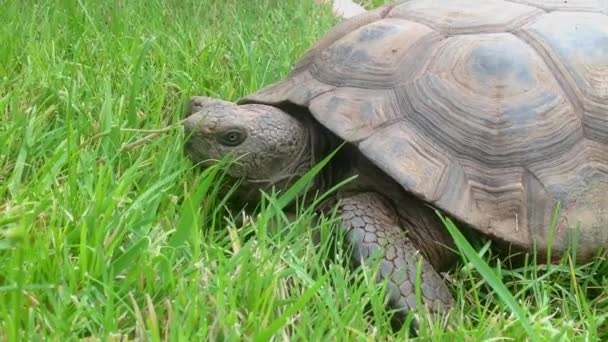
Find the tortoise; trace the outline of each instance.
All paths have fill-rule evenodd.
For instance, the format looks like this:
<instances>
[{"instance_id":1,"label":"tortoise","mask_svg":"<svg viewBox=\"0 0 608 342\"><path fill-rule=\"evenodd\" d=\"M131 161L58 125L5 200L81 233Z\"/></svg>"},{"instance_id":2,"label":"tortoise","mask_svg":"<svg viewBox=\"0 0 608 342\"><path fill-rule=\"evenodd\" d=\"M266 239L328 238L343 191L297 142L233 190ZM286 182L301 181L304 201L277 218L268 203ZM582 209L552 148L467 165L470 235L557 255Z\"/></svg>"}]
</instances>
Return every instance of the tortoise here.
<instances>
[{"instance_id":1,"label":"tortoise","mask_svg":"<svg viewBox=\"0 0 608 342\"><path fill-rule=\"evenodd\" d=\"M452 218L463 228L494 241L498 250L547 251L550 247L556 257L565 255L575 243L578 261L588 260L608 245L608 0L413 0L385 5L338 23L303 55L287 76L234 102L202 96L192 97L184 125L187 155L196 163L221 159L231 153L242 156L229 174L244 180L239 198L246 202L259 201L259 189L285 189L331 151L339 150L332 160L317 177L311 190L324 191L347 177L358 176L332 196L333 208L337 208L355 266L366 262L376 252L381 257L377 281L387 281L387 304L397 311L407 313L417 309L414 285L420 261L422 303L436 312L446 312L455 301L441 273L452 269L459 258L453 250L454 242L437 214L437 210Z\"/></svg>"}]
</instances>

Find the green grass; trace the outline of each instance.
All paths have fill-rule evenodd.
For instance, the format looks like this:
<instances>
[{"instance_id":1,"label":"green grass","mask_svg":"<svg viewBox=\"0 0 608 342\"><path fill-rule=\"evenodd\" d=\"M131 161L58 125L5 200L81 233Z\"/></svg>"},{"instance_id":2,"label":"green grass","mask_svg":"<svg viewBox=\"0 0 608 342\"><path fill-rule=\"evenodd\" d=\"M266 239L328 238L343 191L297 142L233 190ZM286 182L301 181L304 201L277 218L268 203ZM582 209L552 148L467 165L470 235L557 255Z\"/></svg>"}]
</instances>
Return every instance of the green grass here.
<instances>
[{"instance_id":1,"label":"green grass","mask_svg":"<svg viewBox=\"0 0 608 342\"><path fill-rule=\"evenodd\" d=\"M372 282L369 270L351 270L331 216L317 220L311 208L304 208L291 220L280 209L295 193L267 197L256 216L239 219L223 207L228 194L222 191L224 164L203 171L194 169L182 152L183 133L178 126L140 144L151 132L179 123L187 98L195 93L233 100L286 75L297 58L335 22L327 9L302 0L202 0L170 1L4 0L0 4L0 341L101 339L201 340L206 337L223 340L402 340L407 330L393 331L383 305L383 287ZM480 252L464 247L465 262L450 275L450 286L458 301L449 327L443 329L440 317L422 320L421 340L477 341L500 337L523 340L534 334L541 340L586 341L608 338L608 263L602 260L577 267L565 260L556 265L508 270L487 252L487 244ZM323 243L315 246L313 234L321 235Z\"/></svg>"}]
</instances>

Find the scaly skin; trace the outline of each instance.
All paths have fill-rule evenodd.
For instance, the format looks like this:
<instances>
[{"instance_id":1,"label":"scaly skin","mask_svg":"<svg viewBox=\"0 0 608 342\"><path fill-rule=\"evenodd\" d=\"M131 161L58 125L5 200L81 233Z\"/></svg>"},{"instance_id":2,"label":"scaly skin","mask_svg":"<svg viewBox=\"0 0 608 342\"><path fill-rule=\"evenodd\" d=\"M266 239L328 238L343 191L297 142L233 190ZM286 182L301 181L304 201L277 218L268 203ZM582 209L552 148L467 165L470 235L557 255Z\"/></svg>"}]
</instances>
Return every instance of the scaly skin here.
<instances>
[{"instance_id":1,"label":"scaly skin","mask_svg":"<svg viewBox=\"0 0 608 342\"><path fill-rule=\"evenodd\" d=\"M380 194L368 192L355 195L342 199L340 209L347 240L353 247L352 257L355 264L359 265L367 259L379 252L381 256L379 280L388 278L388 287L389 305L405 313L416 308L415 284L418 270L418 261L421 261L421 295L423 304L430 306L433 311L442 312L451 307L454 301L445 283L429 262L423 257L407 235L407 229L415 229L419 227L399 227L397 213Z\"/></svg>"},{"instance_id":2,"label":"scaly skin","mask_svg":"<svg viewBox=\"0 0 608 342\"><path fill-rule=\"evenodd\" d=\"M351 187L348 194L344 193L340 196L340 209L347 240L354 248L352 258L356 265L364 264L368 257L378 252L382 255L378 280L388 279L388 293L389 305L404 315L417 308L415 289L419 262L421 262L421 286L422 302L435 312L444 311L452 305L453 299L444 283L431 262L440 267L443 263L436 242L444 240L437 228L430 224L437 218L429 218L433 211L425 210L420 204L410 203L400 191L386 198L378 193L390 192L393 185L381 174L374 173L372 165L362 164L355 155L337 156L331 166L336 172L326 174L322 181L315 185L321 190L350 173L361 174L357 186ZM324 146L320 141L328 139L327 146L333 145L322 130L310 122L291 115L278 108L264 105L247 105L237 106L230 102L203 97L192 97L188 119L183 124L189 139L185 149L193 161L219 160L230 154L241 156L236 164L229 168L229 176L245 178L239 198L245 202L255 202L261 188L274 186L284 190L299 176L305 173L315 162L315 155L323 155L335 147ZM390 203L400 203L399 214ZM406 233L409 229L412 234L410 239ZM377 192L368 192L370 188L375 188ZM418 248L422 248L424 253L420 253Z\"/></svg>"}]
</instances>

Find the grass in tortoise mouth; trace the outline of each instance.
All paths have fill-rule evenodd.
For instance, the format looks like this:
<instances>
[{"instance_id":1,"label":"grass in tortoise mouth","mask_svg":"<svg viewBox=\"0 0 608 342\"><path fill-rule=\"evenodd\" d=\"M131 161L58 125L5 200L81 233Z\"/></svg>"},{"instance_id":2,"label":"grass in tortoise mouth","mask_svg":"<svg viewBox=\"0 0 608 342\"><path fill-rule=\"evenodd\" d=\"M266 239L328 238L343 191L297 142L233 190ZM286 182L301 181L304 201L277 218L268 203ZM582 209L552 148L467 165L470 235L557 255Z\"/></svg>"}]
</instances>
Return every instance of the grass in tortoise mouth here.
<instances>
[{"instance_id":1,"label":"grass in tortoise mouth","mask_svg":"<svg viewBox=\"0 0 608 342\"><path fill-rule=\"evenodd\" d=\"M183 152L183 137L179 125L182 105L193 93L233 100L286 75L293 62L335 22L326 9L301 0L247 2L234 0L92 2L43 0L33 3L21 1L3 2L0 18L0 214L0 340L137 339L166 340L199 340L203 337L232 340L304 339L317 340L403 340L408 330L393 331L383 304L382 287L373 282L372 269L350 270L347 255L334 231L335 217L317 217L310 207L299 206L296 217L287 217L282 208L298 191L268 195L253 216L242 219L225 208L229 199L222 185L228 182L223 162L203 170L195 169ZM524 325L546 340L601 340L607 336L608 297L605 260L575 267L568 259L555 264L506 270L483 244L466 253L468 260L449 275L449 284L458 301L451 317L456 324L444 330L441 318L422 319L419 338L426 340L483 340L499 337L523 340L529 337Z\"/></svg>"}]
</instances>

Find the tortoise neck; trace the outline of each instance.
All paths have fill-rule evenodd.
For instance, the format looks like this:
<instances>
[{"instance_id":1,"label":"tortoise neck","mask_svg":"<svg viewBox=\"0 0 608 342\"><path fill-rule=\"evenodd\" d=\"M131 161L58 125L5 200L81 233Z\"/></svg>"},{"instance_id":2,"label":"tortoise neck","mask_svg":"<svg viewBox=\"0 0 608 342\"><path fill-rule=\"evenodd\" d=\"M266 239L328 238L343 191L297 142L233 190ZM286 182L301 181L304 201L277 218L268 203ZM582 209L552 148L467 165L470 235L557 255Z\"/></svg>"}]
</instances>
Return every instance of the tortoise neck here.
<instances>
[{"instance_id":1,"label":"tortoise neck","mask_svg":"<svg viewBox=\"0 0 608 342\"><path fill-rule=\"evenodd\" d=\"M341 181L349 172L352 168L353 158L348 157L352 152L352 146L348 145L342 146L343 141L325 127L309 116L311 123L307 126L311 128L308 131L308 158L306 166L307 171L314 167L330 154L338 149L340 149L315 177L313 188L312 192L316 191L320 194L328 190L334 185Z\"/></svg>"},{"instance_id":2,"label":"tortoise neck","mask_svg":"<svg viewBox=\"0 0 608 342\"><path fill-rule=\"evenodd\" d=\"M272 186L285 191L326 157L340 147L342 141L331 132L319 123L308 113L305 115L300 115L299 118L305 122L306 131L304 130L300 148L292 160L280 174L287 175L283 179L277 180L267 186ZM349 146L343 146L333 157L315 176L312 183L307 189L307 200L313 200L315 193L321 195L342 179L347 174L351 167L351 158L345 157L350 150Z\"/></svg>"}]
</instances>

